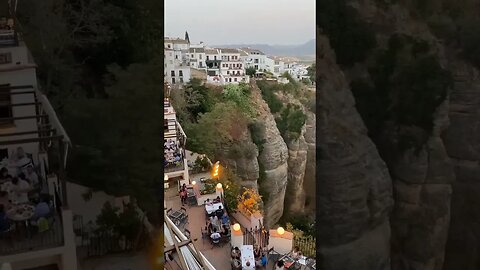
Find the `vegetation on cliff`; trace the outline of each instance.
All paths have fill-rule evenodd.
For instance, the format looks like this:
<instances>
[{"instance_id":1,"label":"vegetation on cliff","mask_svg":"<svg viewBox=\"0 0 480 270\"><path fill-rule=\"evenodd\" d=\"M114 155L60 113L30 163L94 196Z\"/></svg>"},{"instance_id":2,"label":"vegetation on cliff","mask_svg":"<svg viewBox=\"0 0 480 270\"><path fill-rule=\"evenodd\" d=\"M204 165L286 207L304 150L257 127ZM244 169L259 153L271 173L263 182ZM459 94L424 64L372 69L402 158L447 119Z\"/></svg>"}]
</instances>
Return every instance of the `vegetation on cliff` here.
<instances>
[{"instance_id":1,"label":"vegetation on cliff","mask_svg":"<svg viewBox=\"0 0 480 270\"><path fill-rule=\"evenodd\" d=\"M387 50L377 52L375 60L368 69L371 80L359 79L351 81L351 88L356 100L356 105L369 131L370 136L375 139L381 134L387 122L393 122L397 126L412 126L420 128L427 134L421 138L404 129L400 135L399 147L403 149L421 146L426 138L433 128L433 117L436 109L446 97L447 93L453 82L450 73L441 66L427 43L407 36L396 34L390 37Z\"/></svg>"}]
</instances>

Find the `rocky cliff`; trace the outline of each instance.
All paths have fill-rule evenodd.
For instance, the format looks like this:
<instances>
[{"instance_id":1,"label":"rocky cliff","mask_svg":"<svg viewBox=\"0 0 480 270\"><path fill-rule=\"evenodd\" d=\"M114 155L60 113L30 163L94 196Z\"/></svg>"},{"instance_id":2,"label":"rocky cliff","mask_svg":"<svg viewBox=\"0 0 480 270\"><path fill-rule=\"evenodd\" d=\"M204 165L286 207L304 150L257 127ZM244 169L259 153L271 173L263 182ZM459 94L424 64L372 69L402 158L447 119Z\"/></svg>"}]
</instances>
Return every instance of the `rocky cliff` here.
<instances>
[{"instance_id":1,"label":"rocky cliff","mask_svg":"<svg viewBox=\"0 0 480 270\"><path fill-rule=\"evenodd\" d=\"M451 219L446 252L445 264L443 269L447 270L464 269L471 270L480 268L480 213L478 209L480 202L480 126L480 80L479 71L458 58L449 58L449 67L454 75L455 83L454 88L451 93L449 111L450 124L443 134L443 138L448 155L452 158L456 180L453 184L453 192L451 206Z\"/></svg>"},{"instance_id":2,"label":"rocky cliff","mask_svg":"<svg viewBox=\"0 0 480 270\"><path fill-rule=\"evenodd\" d=\"M389 215L393 205L392 194L392 183L386 165L380 157L375 146L367 135L367 131L360 116L355 108L355 103L347 81L335 60L334 53L330 48L328 40L323 35L317 34L317 90L320 98L317 102L318 120L318 132L317 151L320 158L317 162L316 174L318 179L317 197L318 205L317 227L319 232L320 246L319 252L322 259L322 269L348 270L353 269L363 270L382 269L390 269L390 234Z\"/></svg>"},{"instance_id":3,"label":"rocky cliff","mask_svg":"<svg viewBox=\"0 0 480 270\"><path fill-rule=\"evenodd\" d=\"M265 191L268 195L264 203L265 217L265 226L270 227L276 223L283 215L285 197L288 175L288 148L278 129L274 118L268 106L262 98L260 91L253 82L252 85L252 98L257 115L256 121L262 122L265 127L265 130L262 135L264 141L262 150L258 158L258 162L262 164L265 171L265 177L262 184Z\"/></svg>"},{"instance_id":4,"label":"rocky cliff","mask_svg":"<svg viewBox=\"0 0 480 270\"><path fill-rule=\"evenodd\" d=\"M412 1L398 1L396 5L389 2L364 0L347 2L357 11L362 21L367 23L375 32L378 44L366 60L344 69L350 80L359 76L368 77L370 71L366 68L374 63L377 52L385 48L392 33L400 33L428 43L437 61L454 76L454 86L450 87L445 99L434 111L432 119L433 129L427 133L418 127L389 122L374 139L375 145L389 169L389 173L392 180L394 207L390 217L391 240L389 244L391 252L389 257L391 268L397 270L409 269L426 270L480 269L480 238L479 215L475 207L480 204L478 177L480 154L480 139L478 125L480 118L480 83L478 70L464 61L459 60L458 48L447 46L432 33L424 18L402 5ZM401 133L406 130L413 131L412 134L428 134L420 145L404 149L397 148ZM325 75L327 81L338 80L342 75L340 71ZM386 269L375 261L371 260L365 269ZM350 256L349 248L355 241L345 245L346 249L341 251L345 257ZM378 240L378 236L366 232L364 239ZM339 106L327 96L318 103L332 103ZM358 229L353 229L347 233L358 235ZM341 223L330 222L330 229ZM326 234L320 241L331 241ZM335 67L335 63L330 63L324 69ZM418 100L423 89L417 88ZM324 266L331 267L325 256ZM342 143L350 141L340 137ZM339 169L338 173L344 173L345 169ZM375 253L376 247L367 253ZM321 173L321 168L317 168L317 173ZM319 65L317 73L322 72ZM329 106L320 104L320 108ZM333 117L326 117L330 122ZM322 199L322 203L330 201ZM336 192L345 193L341 190Z\"/></svg>"}]
</instances>

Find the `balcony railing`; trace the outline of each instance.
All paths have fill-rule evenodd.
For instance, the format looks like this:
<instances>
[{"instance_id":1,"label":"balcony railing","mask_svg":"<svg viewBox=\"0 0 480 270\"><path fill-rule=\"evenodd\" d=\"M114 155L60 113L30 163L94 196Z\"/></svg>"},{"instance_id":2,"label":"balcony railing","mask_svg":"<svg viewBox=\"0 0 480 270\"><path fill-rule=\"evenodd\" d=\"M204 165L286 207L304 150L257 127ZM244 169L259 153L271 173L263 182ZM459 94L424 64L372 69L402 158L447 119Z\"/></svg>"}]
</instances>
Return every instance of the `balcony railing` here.
<instances>
[{"instance_id":1,"label":"balcony railing","mask_svg":"<svg viewBox=\"0 0 480 270\"><path fill-rule=\"evenodd\" d=\"M25 224L18 224L15 230L7 233L4 233L0 239L0 257L3 256L52 248L63 246L64 242L63 236L64 235L61 217L57 215L49 219L49 230L42 232L32 232L32 226L23 227Z\"/></svg>"},{"instance_id":2,"label":"balcony railing","mask_svg":"<svg viewBox=\"0 0 480 270\"><path fill-rule=\"evenodd\" d=\"M18 44L16 33L14 30L0 30L0 46L13 46Z\"/></svg>"}]
</instances>

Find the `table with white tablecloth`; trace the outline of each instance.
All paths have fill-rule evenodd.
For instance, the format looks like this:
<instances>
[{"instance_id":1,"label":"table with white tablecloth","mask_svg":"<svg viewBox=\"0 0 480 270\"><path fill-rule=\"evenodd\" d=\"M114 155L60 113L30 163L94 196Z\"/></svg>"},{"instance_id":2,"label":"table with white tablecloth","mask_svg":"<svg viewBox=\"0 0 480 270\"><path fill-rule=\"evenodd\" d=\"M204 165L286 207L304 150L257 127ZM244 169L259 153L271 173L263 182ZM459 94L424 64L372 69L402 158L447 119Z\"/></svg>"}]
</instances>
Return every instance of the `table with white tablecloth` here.
<instances>
[{"instance_id":1,"label":"table with white tablecloth","mask_svg":"<svg viewBox=\"0 0 480 270\"><path fill-rule=\"evenodd\" d=\"M254 270L255 268L255 260L254 256L253 245L243 245L240 250L241 252L241 257L242 269L247 270Z\"/></svg>"},{"instance_id":2,"label":"table with white tablecloth","mask_svg":"<svg viewBox=\"0 0 480 270\"><path fill-rule=\"evenodd\" d=\"M221 209L224 210L224 207L222 203L213 203L211 204L205 204L205 208L207 213L210 214L214 212L219 209L219 206L221 206Z\"/></svg>"}]
</instances>

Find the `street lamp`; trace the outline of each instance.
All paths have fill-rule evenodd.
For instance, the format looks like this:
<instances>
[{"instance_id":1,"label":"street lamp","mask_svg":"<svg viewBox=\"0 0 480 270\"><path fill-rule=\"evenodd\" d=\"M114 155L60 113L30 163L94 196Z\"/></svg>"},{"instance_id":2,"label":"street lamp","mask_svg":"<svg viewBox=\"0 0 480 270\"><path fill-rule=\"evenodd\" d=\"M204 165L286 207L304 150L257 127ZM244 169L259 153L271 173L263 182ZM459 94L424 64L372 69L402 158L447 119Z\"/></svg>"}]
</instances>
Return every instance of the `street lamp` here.
<instances>
[{"instance_id":1,"label":"street lamp","mask_svg":"<svg viewBox=\"0 0 480 270\"><path fill-rule=\"evenodd\" d=\"M219 167L220 165L218 160L214 165L213 170L212 176L215 178L217 178L218 181L219 177Z\"/></svg>"},{"instance_id":2,"label":"street lamp","mask_svg":"<svg viewBox=\"0 0 480 270\"><path fill-rule=\"evenodd\" d=\"M192 185L195 186L196 185L196 181L192 181Z\"/></svg>"},{"instance_id":3,"label":"street lamp","mask_svg":"<svg viewBox=\"0 0 480 270\"><path fill-rule=\"evenodd\" d=\"M277 232L279 235L283 235L285 232L284 228L283 227L279 227L277 230Z\"/></svg>"},{"instance_id":4,"label":"street lamp","mask_svg":"<svg viewBox=\"0 0 480 270\"><path fill-rule=\"evenodd\" d=\"M233 226L233 230L235 231L239 231L241 227L240 226L238 223L235 223Z\"/></svg>"}]
</instances>

